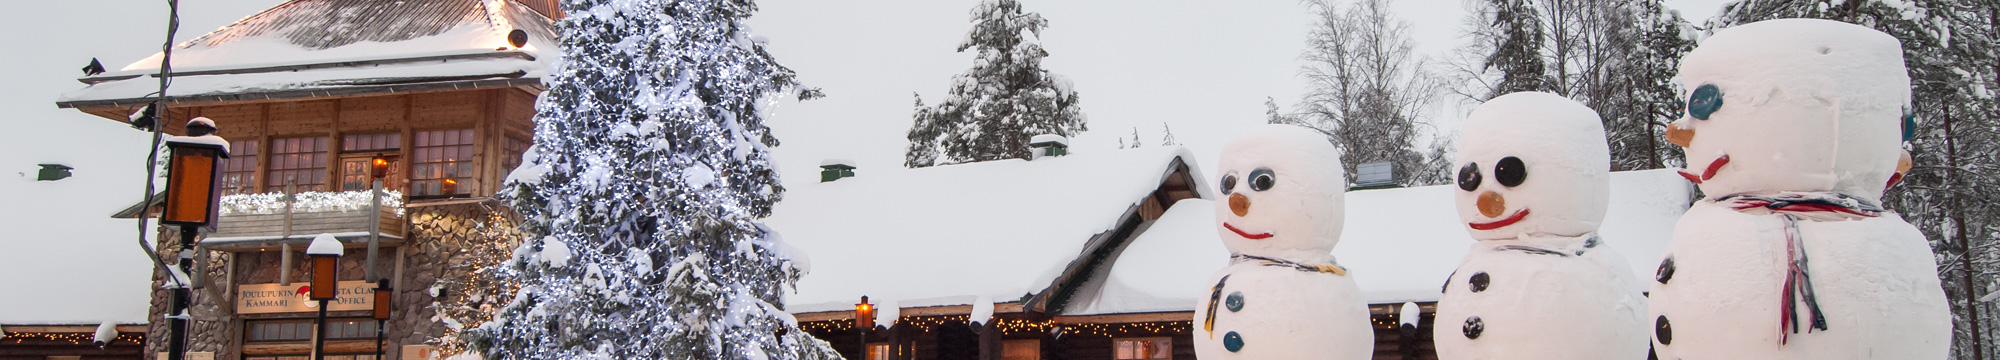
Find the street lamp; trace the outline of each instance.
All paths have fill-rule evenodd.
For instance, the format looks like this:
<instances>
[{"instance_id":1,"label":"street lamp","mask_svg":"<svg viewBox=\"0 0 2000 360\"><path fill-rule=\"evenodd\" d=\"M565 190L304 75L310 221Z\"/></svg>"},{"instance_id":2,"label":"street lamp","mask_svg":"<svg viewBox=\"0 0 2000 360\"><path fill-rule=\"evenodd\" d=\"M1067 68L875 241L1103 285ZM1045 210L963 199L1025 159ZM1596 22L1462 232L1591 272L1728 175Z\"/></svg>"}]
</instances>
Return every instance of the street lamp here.
<instances>
[{"instance_id":1,"label":"street lamp","mask_svg":"<svg viewBox=\"0 0 2000 360\"><path fill-rule=\"evenodd\" d=\"M179 259L176 271L170 271L168 286L173 289L168 350L169 360L184 360L185 353L187 319L185 315L190 299L189 288L194 277L173 274L191 274L194 246L200 228L214 226L217 213L220 160L228 157L228 141L213 134L217 129L213 121L204 117L196 117L188 122L186 126L188 136L173 136L164 141L169 148L168 179L160 222L164 225L179 226Z\"/></svg>"},{"instance_id":2,"label":"street lamp","mask_svg":"<svg viewBox=\"0 0 2000 360\"><path fill-rule=\"evenodd\" d=\"M858 357L864 358L868 358L867 330L872 329L876 310L873 304L868 303L868 297L863 295L859 303L855 305L855 312L854 327L860 330L860 340Z\"/></svg>"},{"instance_id":3,"label":"street lamp","mask_svg":"<svg viewBox=\"0 0 2000 360\"><path fill-rule=\"evenodd\" d=\"M311 281L309 285L309 297L318 302L318 315L315 323L313 355L314 360L324 360L325 324L328 302L338 297L337 286L338 261L344 252L344 247L334 235L324 233L317 236L310 244L306 252L311 259L312 265Z\"/></svg>"},{"instance_id":4,"label":"street lamp","mask_svg":"<svg viewBox=\"0 0 2000 360\"><path fill-rule=\"evenodd\" d=\"M374 292L374 306L373 317L377 322L377 339L375 359L380 360L382 356L384 344L384 336L386 320L390 319L392 308L392 290L388 284L387 279L377 280L377 286Z\"/></svg>"}]
</instances>

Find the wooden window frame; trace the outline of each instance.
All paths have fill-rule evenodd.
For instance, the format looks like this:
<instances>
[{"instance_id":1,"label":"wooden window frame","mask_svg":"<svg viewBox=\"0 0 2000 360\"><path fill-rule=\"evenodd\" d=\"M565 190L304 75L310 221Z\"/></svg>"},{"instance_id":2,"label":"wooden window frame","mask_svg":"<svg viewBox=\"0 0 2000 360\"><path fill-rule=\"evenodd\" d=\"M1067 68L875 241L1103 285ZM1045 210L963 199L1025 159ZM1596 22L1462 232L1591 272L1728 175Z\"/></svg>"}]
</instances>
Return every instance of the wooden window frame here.
<instances>
[{"instance_id":1,"label":"wooden window frame","mask_svg":"<svg viewBox=\"0 0 2000 360\"><path fill-rule=\"evenodd\" d=\"M259 174L262 164L260 160L260 141L253 140L236 140L230 141L230 158L222 160L222 179L219 191L224 195L245 194L256 193L261 187Z\"/></svg>"},{"instance_id":2,"label":"wooden window frame","mask_svg":"<svg viewBox=\"0 0 2000 360\"><path fill-rule=\"evenodd\" d=\"M410 141L410 170L407 175L409 185L407 195L410 199L445 198L456 196L469 196L474 193L472 181L479 178L477 164L474 160L480 142L475 128L447 128L414 131ZM453 179L458 183L451 194L442 193L442 183L443 179ZM462 168L450 170L439 168L433 178L429 167L434 165L449 167L457 166ZM430 143L428 136L433 133L443 134L440 143ZM458 132L461 142L451 142L451 132ZM444 154L453 148L456 147L456 154ZM426 152L437 148L439 153L435 155ZM447 161L436 161L441 158L451 160Z\"/></svg>"},{"instance_id":3,"label":"wooden window frame","mask_svg":"<svg viewBox=\"0 0 2000 360\"><path fill-rule=\"evenodd\" d=\"M322 177L329 176L333 169L330 165L331 159L326 155L333 149L329 136L318 135L316 136L279 137L271 139L272 146L267 146L262 149L266 155L261 160L269 170L264 171L269 178L265 181L272 191L282 192L286 187L285 173L289 173L301 176L316 174ZM316 154L320 160L318 166L297 166L281 168L278 165L290 156L302 156L310 160ZM328 191L333 188L330 182L334 179L322 178L315 184L304 181L297 181L300 187L297 191L301 192L316 191ZM312 148L293 152L280 152L283 147L276 145L284 141L319 140L320 144L311 144ZM320 186L317 190L308 186Z\"/></svg>"},{"instance_id":4,"label":"wooden window frame","mask_svg":"<svg viewBox=\"0 0 2000 360\"><path fill-rule=\"evenodd\" d=\"M1152 337L1121 337L1113 338L1110 358L1114 360L1141 360L1164 359L1169 360L1173 359L1173 341L1172 337L1154 336ZM1164 343L1165 352L1162 354L1166 357L1144 357L1148 354L1135 354L1136 357L1120 357L1124 355L1119 354L1121 346L1127 342L1134 343L1148 342L1157 343Z\"/></svg>"}]
</instances>

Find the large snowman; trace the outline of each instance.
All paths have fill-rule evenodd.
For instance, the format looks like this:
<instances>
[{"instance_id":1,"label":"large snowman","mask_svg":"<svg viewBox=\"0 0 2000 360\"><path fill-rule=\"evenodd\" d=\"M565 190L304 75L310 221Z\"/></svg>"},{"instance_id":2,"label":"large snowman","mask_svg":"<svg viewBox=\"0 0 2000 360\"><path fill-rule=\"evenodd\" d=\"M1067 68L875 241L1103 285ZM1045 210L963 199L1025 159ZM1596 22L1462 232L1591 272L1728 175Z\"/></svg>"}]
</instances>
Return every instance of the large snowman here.
<instances>
[{"instance_id":1,"label":"large snowman","mask_svg":"<svg viewBox=\"0 0 2000 360\"><path fill-rule=\"evenodd\" d=\"M1647 358L1647 329L1643 286L1626 262L1597 232L1607 210L1609 154L1599 114L1580 104L1552 93L1526 92L1499 96L1479 106L1466 121L1454 166L1458 172L1455 202L1464 227L1476 241L1445 287L1438 305L1433 336L1440 359L1530 359L1637 360Z\"/></svg>"},{"instance_id":2,"label":"large snowman","mask_svg":"<svg viewBox=\"0 0 2000 360\"><path fill-rule=\"evenodd\" d=\"M1950 315L1927 241L1917 229L1879 206L1879 197L1907 165L1899 147L1903 110L1912 95L1897 38L1860 26L1825 20L1786 19L1761 22L1723 29L1684 57L1679 78L1690 97L1687 116L1669 125L1668 140L1684 147L1689 170L1682 172L1707 195L1682 216L1652 282L1650 316L1656 351L1661 359L1944 359L1951 339Z\"/></svg>"},{"instance_id":3,"label":"large snowman","mask_svg":"<svg viewBox=\"0 0 2000 360\"><path fill-rule=\"evenodd\" d=\"M1221 156L1220 189L1226 200L1217 202L1218 233L1232 256L1231 264L1213 275L1195 314L1194 346L1200 359L1313 359L1360 360L1372 357L1374 341L1368 309L1353 278L1334 262L1331 252L1338 241L1343 224L1345 180L1337 151L1320 132L1289 125L1262 125L1227 143Z\"/></svg>"}]
</instances>

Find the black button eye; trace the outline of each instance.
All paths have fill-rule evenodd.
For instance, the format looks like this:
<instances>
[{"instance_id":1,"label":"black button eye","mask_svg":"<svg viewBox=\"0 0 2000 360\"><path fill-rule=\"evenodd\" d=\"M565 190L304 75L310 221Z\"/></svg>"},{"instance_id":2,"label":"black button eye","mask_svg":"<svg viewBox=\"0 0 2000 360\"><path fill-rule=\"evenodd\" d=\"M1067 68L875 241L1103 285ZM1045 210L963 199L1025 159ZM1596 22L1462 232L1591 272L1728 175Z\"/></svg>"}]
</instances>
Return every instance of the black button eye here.
<instances>
[{"instance_id":1,"label":"black button eye","mask_svg":"<svg viewBox=\"0 0 2000 360\"><path fill-rule=\"evenodd\" d=\"M1237 181L1237 177L1234 173L1230 173L1223 176L1220 181L1221 192L1225 195L1232 194Z\"/></svg>"},{"instance_id":2,"label":"black button eye","mask_svg":"<svg viewBox=\"0 0 2000 360\"><path fill-rule=\"evenodd\" d=\"M1273 171L1267 168L1260 168L1255 170L1250 174L1249 185L1252 190L1259 191L1264 191L1268 190L1275 185L1275 175Z\"/></svg>"},{"instance_id":3,"label":"black button eye","mask_svg":"<svg viewBox=\"0 0 2000 360\"><path fill-rule=\"evenodd\" d=\"M1468 163L1459 170L1457 181L1459 188L1468 192L1476 190L1484 179L1475 163Z\"/></svg>"},{"instance_id":4,"label":"black button eye","mask_svg":"<svg viewBox=\"0 0 2000 360\"><path fill-rule=\"evenodd\" d=\"M1497 163L1494 170L1497 181L1502 185L1508 187L1512 187L1519 186L1525 179L1527 172L1525 165L1519 158L1510 156L1502 159Z\"/></svg>"},{"instance_id":5,"label":"black button eye","mask_svg":"<svg viewBox=\"0 0 2000 360\"><path fill-rule=\"evenodd\" d=\"M1719 88L1712 84L1704 84L1693 91L1688 100L1687 107L1688 115L1697 119L1706 120L1723 105L1722 93Z\"/></svg>"}]
</instances>

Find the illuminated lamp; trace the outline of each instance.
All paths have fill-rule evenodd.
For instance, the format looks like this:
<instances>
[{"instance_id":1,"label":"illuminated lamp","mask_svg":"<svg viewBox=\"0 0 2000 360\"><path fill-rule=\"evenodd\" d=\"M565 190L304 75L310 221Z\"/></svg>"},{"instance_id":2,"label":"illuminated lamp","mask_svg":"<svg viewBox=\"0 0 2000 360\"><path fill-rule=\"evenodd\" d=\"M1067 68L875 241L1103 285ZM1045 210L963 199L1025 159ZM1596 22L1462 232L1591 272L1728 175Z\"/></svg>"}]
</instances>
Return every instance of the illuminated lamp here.
<instances>
[{"instance_id":1,"label":"illuminated lamp","mask_svg":"<svg viewBox=\"0 0 2000 360\"><path fill-rule=\"evenodd\" d=\"M176 136L166 140L169 150L168 179L161 219L162 224L189 226L209 226L214 224L220 196L216 190L219 185L220 160L228 157L228 142L222 138L205 133L200 136ZM197 118L189 122L189 129L207 128L210 134L214 130L213 122L205 118Z\"/></svg>"},{"instance_id":2,"label":"illuminated lamp","mask_svg":"<svg viewBox=\"0 0 2000 360\"><path fill-rule=\"evenodd\" d=\"M855 305L855 327L862 329L870 329L874 327L875 310L874 305L869 303L867 296L861 296L861 302Z\"/></svg>"},{"instance_id":3,"label":"illuminated lamp","mask_svg":"<svg viewBox=\"0 0 2000 360\"><path fill-rule=\"evenodd\" d=\"M372 179L379 180L386 176L389 166L389 162L385 156L379 154L371 159L371 170L370 175Z\"/></svg>"}]
</instances>

